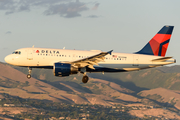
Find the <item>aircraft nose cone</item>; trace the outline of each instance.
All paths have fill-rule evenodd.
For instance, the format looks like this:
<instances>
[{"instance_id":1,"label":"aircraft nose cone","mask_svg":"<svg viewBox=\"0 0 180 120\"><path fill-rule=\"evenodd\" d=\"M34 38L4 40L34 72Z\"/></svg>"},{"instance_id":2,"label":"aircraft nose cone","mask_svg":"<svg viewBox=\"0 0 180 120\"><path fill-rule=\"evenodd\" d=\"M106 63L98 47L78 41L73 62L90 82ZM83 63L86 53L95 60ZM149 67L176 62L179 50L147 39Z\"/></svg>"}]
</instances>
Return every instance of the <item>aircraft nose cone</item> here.
<instances>
[{"instance_id":1,"label":"aircraft nose cone","mask_svg":"<svg viewBox=\"0 0 180 120\"><path fill-rule=\"evenodd\" d=\"M4 59L6 63L10 63L11 57L9 55L4 58Z\"/></svg>"}]
</instances>

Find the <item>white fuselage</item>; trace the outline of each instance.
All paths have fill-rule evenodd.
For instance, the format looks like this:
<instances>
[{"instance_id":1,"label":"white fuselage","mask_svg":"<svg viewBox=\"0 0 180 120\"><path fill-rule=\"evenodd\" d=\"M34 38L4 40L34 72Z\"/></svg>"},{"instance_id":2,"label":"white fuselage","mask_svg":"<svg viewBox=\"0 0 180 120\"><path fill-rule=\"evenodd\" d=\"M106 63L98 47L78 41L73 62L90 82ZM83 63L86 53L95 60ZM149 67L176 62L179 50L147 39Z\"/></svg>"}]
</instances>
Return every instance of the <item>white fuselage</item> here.
<instances>
[{"instance_id":1,"label":"white fuselage","mask_svg":"<svg viewBox=\"0 0 180 120\"><path fill-rule=\"evenodd\" d=\"M6 62L13 65L20 66L40 68L52 68L54 64L58 62L63 63L69 62L86 58L100 53L102 51L95 50L91 51L73 50L58 49L38 48L23 48L17 50L12 54L7 56L5 59ZM102 68L121 69L126 71L130 71L142 69L159 66L175 63L175 59L170 59L163 61L151 61L155 59L164 58L160 56L147 55L139 54L115 53L112 53L111 55L106 55L104 61L97 64L100 66L93 66L96 68ZM109 71L105 71L103 72L107 72Z\"/></svg>"}]
</instances>

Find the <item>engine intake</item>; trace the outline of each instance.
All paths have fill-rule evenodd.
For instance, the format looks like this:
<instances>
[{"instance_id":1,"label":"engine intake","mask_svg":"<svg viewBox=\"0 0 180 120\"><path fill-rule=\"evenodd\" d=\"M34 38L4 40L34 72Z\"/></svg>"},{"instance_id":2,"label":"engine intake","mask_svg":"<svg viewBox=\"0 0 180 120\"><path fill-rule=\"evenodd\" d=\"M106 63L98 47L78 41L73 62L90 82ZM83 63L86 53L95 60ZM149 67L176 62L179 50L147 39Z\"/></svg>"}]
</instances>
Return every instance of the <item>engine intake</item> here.
<instances>
[{"instance_id":1,"label":"engine intake","mask_svg":"<svg viewBox=\"0 0 180 120\"><path fill-rule=\"evenodd\" d=\"M68 76L72 74L77 74L78 72L78 68L76 68L72 66L70 65L72 64L60 63L54 63L53 71L55 76L59 76L63 77L64 76Z\"/></svg>"}]
</instances>

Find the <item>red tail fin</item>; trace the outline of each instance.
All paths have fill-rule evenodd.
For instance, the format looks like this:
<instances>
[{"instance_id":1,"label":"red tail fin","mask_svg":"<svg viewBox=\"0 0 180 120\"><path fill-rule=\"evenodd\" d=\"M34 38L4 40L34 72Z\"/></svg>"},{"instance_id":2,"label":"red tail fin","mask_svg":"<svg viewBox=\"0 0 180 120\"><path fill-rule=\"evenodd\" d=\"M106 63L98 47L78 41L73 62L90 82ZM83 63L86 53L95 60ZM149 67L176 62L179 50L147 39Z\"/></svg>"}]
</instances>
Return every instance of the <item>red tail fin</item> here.
<instances>
[{"instance_id":1,"label":"red tail fin","mask_svg":"<svg viewBox=\"0 0 180 120\"><path fill-rule=\"evenodd\" d=\"M174 26L164 26L150 41L146 44L147 45L143 47L145 48L143 48L138 52L136 53L139 54L145 54L158 56L162 56L164 57L166 53L169 43L171 36Z\"/></svg>"}]
</instances>

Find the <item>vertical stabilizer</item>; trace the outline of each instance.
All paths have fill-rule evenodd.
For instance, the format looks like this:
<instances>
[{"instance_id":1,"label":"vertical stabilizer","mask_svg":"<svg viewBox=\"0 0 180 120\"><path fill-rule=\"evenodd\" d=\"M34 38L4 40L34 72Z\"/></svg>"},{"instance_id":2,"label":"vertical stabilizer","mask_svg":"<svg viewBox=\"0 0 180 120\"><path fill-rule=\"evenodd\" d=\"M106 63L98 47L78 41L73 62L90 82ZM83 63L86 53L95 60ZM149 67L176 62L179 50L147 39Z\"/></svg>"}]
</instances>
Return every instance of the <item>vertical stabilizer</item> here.
<instances>
[{"instance_id":1,"label":"vertical stabilizer","mask_svg":"<svg viewBox=\"0 0 180 120\"><path fill-rule=\"evenodd\" d=\"M169 43L171 36L174 26L164 26L149 42L138 52L135 53L138 54L145 54L149 55L162 56L164 57L166 53Z\"/></svg>"}]
</instances>

